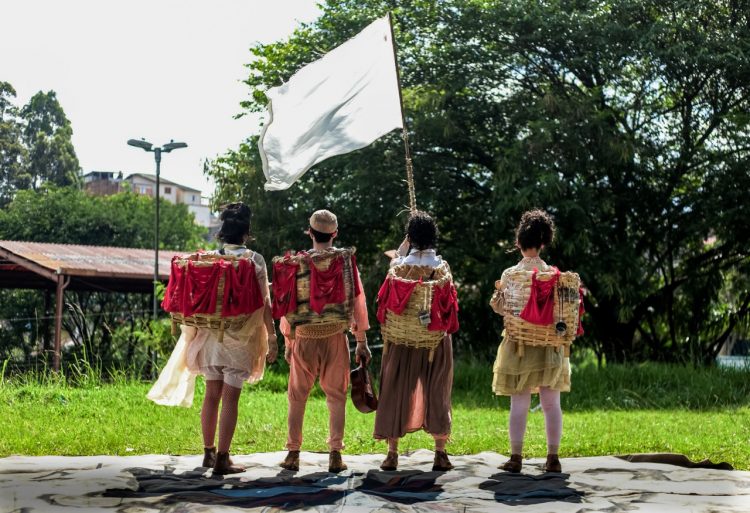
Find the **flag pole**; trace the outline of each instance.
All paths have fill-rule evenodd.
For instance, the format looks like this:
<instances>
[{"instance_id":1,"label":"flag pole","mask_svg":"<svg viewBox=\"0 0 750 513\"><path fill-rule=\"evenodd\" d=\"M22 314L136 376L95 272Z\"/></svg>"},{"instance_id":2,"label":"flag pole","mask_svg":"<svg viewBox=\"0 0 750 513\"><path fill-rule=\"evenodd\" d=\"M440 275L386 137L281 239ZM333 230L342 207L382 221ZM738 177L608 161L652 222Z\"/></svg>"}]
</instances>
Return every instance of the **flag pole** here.
<instances>
[{"instance_id":1,"label":"flag pole","mask_svg":"<svg viewBox=\"0 0 750 513\"><path fill-rule=\"evenodd\" d=\"M401 86L400 70L398 62L395 36L393 26L393 19L392 14L389 10L388 17L391 34L395 66L397 79L397 83L401 113L402 123L402 138L404 141L407 181L409 195L410 209L412 212L416 211L416 200L412 160L409 143L408 131L405 117Z\"/></svg>"}]
</instances>

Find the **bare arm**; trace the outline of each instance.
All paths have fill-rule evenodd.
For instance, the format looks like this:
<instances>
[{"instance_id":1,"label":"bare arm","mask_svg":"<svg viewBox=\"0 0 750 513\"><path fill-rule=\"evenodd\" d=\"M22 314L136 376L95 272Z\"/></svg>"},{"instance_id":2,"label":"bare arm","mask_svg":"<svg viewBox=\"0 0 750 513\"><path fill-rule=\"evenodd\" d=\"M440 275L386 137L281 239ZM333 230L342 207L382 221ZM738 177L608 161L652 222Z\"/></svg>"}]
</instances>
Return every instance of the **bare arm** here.
<instances>
[{"instance_id":1,"label":"bare arm","mask_svg":"<svg viewBox=\"0 0 750 513\"><path fill-rule=\"evenodd\" d=\"M371 358L371 353L367 343L367 338L366 333L370 326L367 312L366 299L362 283L358 272L359 286L361 293L354 300L351 330L354 335L357 342L357 346L355 352L355 361L364 365L368 363Z\"/></svg>"},{"instance_id":2,"label":"bare arm","mask_svg":"<svg viewBox=\"0 0 750 513\"><path fill-rule=\"evenodd\" d=\"M263 313L263 321L266 327L268 338L268 348L267 361L271 363L276 360L278 353L278 346L275 325L272 316L270 290L265 262L262 256L255 252L254 259L258 272L257 277L261 292L262 297L264 298Z\"/></svg>"}]
</instances>

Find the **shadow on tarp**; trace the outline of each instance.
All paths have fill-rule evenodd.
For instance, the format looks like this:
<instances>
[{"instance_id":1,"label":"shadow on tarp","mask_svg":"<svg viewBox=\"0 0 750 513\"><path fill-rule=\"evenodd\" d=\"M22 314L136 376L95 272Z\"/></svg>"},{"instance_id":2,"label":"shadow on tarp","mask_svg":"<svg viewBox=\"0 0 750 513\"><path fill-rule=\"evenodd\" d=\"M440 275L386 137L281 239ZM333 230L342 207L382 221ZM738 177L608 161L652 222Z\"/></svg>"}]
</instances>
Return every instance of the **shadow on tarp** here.
<instances>
[{"instance_id":1,"label":"shadow on tarp","mask_svg":"<svg viewBox=\"0 0 750 513\"><path fill-rule=\"evenodd\" d=\"M164 507L185 502L216 506L253 507L269 506L288 510L301 509L306 507L337 504L344 498L347 492L344 486L349 477L322 472L299 476L292 472L283 471L275 476L247 480L239 477L224 478L207 476L207 469L201 468L176 474L173 469L157 470L146 468L130 468L125 470L133 475L138 485L138 490L113 489L107 490L103 495L107 497L115 497L131 499L161 497L154 505Z\"/></svg>"},{"instance_id":2,"label":"shadow on tarp","mask_svg":"<svg viewBox=\"0 0 750 513\"><path fill-rule=\"evenodd\" d=\"M386 472L372 470L365 475L362 483L357 488L347 488L346 483L355 476L319 472L303 475L283 470L274 476L252 479L238 477L220 478L207 475L207 469L201 468L176 474L173 469L156 470L147 468L130 468L125 470L132 474L138 485L137 490L111 489L104 492L103 496L132 499L161 498L155 503L148 501L153 506L165 507L184 502L215 506L252 507L272 507L288 510L293 510L320 506L341 504L347 495L357 492L374 496L381 500L409 504L435 500L443 490L435 481L443 472L401 471Z\"/></svg>"},{"instance_id":3,"label":"shadow on tarp","mask_svg":"<svg viewBox=\"0 0 750 513\"><path fill-rule=\"evenodd\" d=\"M438 495L443 492L443 487L436 483L437 478L445 473L436 471L426 472L415 470L387 471L369 470L365 476L361 485L353 490L366 494L377 496L387 501L405 504L413 504L418 502L433 501L438 499Z\"/></svg>"},{"instance_id":4,"label":"shadow on tarp","mask_svg":"<svg viewBox=\"0 0 750 513\"><path fill-rule=\"evenodd\" d=\"M499 472L491 476L488 480L483 482L479 485L480 489L493 492L495 501L508 505L519 506L561 501L575 503L582 502L584 493L569 486L569 474L561 473L546 473L539 475L532 475L520 473Z\"/></svg>"}]
</instances>

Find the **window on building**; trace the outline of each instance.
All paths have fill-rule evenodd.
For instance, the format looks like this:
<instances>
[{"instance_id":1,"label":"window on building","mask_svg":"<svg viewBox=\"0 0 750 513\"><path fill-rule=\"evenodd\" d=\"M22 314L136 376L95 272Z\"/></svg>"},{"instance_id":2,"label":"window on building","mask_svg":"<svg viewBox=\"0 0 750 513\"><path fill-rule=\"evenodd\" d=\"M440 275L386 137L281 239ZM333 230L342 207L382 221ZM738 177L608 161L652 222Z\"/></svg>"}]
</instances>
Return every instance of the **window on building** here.
<instances>
[{"instance_id":1,"label":"window on building","mask_svg":"<svg viewBox=\"0 0 750 513\"><path fill-rule=\"evenodd\" d=\"M171 194L172 190L171 191L171 187L165 187L164 189L164 193L167 194Z\"/></svg>"},{"instance_id":2,"label":"window on building","mask_svg":"<svg viewBox=\"0 0 750 513\"><path fill-rule=\"evenodd\" d=\"M192 195L192 201L194 204L196 200L196 196L194 195Z\"/></svg>"}]
</instances>

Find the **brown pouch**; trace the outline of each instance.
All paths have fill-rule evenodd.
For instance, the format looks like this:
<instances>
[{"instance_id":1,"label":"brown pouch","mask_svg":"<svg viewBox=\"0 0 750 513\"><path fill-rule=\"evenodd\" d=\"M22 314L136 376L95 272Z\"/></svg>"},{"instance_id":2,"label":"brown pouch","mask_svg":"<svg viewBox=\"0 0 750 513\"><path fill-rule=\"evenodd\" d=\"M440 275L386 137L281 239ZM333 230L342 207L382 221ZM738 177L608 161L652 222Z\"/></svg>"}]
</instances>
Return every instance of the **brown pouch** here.
<instances>
[{"instance_id":1,"label":"brown pouch","mask_svg":"<svg viewBox=\"0 0 750 513\"><path fill-rule=\"evenodd\" d=\"M350 371L351 391L351 398L354 405L357 410L363 413L369 413L375 411L378 405L378 400L372 384L372 379L368 369L361 365Z\"/></svg>"}]
</instances>

